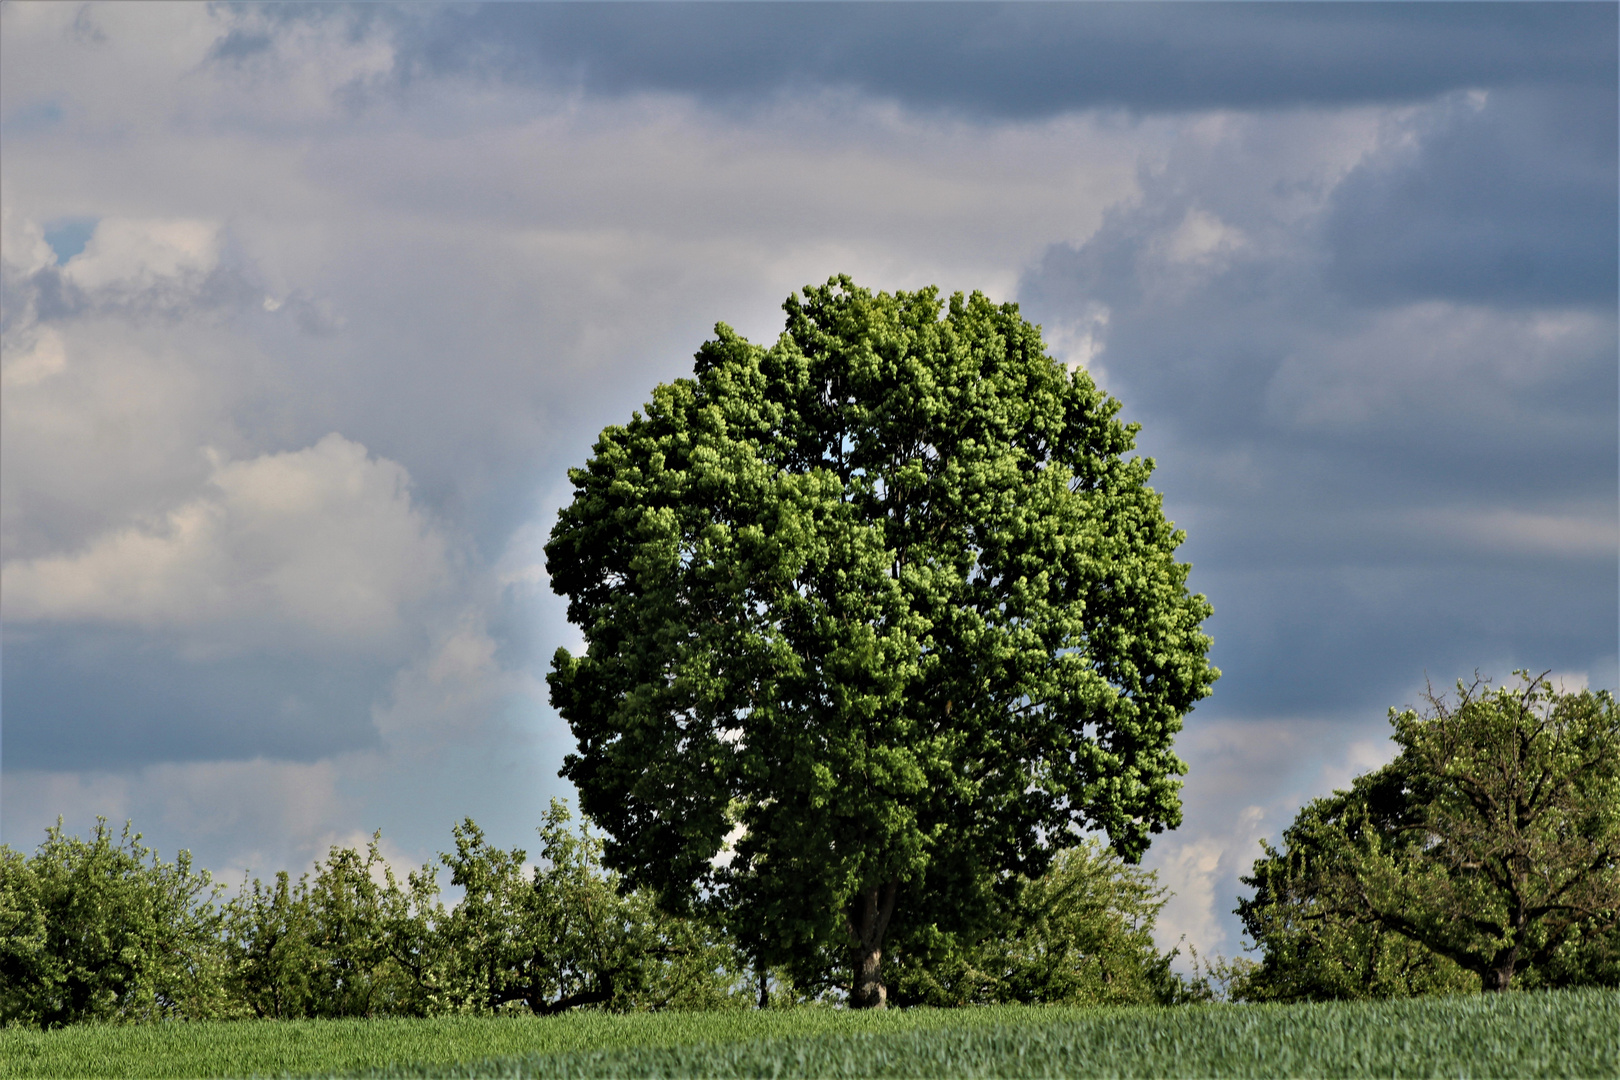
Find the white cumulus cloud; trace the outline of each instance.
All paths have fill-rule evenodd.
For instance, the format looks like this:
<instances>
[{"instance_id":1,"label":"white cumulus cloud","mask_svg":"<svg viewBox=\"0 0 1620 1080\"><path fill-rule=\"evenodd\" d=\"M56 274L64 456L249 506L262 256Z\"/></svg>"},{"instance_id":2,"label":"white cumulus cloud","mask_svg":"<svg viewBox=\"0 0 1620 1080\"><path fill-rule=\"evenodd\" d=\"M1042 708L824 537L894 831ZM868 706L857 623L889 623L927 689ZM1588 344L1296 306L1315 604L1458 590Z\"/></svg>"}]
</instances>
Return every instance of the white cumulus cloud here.
<instances>
[{"instance_id":1,"label":"white cumulus cloud","mask_svg":"<svg viewBox=\"0 0 1620 1080\"><path fill-rule=\"evenodd\" d=\"M108 218L98 222L83 251L66 262L62 276L86 291L136 292L151 289L166 282L197 280L218 266L221 246L221 229L217 224L195 220L140 220Z\"/></svg>"},{"instance_id":2,"label":"white cumulus cloud","mask_svg":"<svg viewBox=\"0 0 1620 1080\"><path fill-rule=\"evenodd\" d=\"M49 327L38 327L17 342L16 347L6 349L0 364L0 386L9 389L35 385L64 370L67 364L66 347L61 334Z\"/></svg>"},{"instance_id":3,"label":"white cumulus cloud","mask_svg":"<svg viewBox=\"0 0 1620 1080\"><path fill-rule=\"evenodd\" d=\"M398 634L407 608L443 587L451 576L450 545L440 529L412 503L409 474L397 462L369 456L365 447L334 433L305 449L235 461L217 461L204 491L151 523L132 524L101 534L78 552L7 561L3 568L5 616L8 621L87 621L131 624L147 628L192 627L246 620L280 624L325 640L367 646Z\"/></svg>"}]
</instances>

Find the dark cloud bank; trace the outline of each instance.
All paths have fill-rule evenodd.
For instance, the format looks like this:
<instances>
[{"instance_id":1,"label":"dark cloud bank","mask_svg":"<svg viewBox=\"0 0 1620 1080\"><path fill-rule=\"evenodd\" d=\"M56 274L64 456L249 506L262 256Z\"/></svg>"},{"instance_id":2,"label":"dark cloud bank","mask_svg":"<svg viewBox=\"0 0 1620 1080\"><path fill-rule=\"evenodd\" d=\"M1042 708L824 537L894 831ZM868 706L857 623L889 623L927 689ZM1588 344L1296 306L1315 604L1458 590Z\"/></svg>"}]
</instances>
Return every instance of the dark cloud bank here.
<instances>
[{"instance_id":1,"label":"dark cloud bank","mask_svg":"<svg viewBox=\"0 0 1620 1080\"><path fill-rule=\"evenodd\" d=\"M1616 9L1605 4L1229 4L1223 3L951 4L889 3L874 4L628 3L455 6L397 24L401 77L471 76L579 87L588 93L678 92L732 104L822 87L844 87L922 109L948 109L989 118L1038 118L1078 109L1117 107L1141 111L1245 109L1419 101L1458 87L1508 87L1527 83L1613 86ZM220 43L223 55L252 51L253 41L247 37Z\"/></svg>"},{"instance_id":2,"label":"dark cloud bank","mask_svg":"<svg viewBox=\"0 0 1620 1080\"><path fill-rule=\"evenodd\" d=\"M5 751L8 766L54 770L127 770L164 762L268 759L308 762L345 751L372 748L379 742L369 717L372 703L385 695L390 666L362 661L255 653L204 661L189 660L169 642L135 630L71 627L13 636L5 645L5 709L14 720L8 727Z\"/></svg>"},{"instance_id":3,"label":"dark cloud bank","mask_svg":"<svg viewBox=\"0 0 1620 1080\"><path fill-rule=\"evenodd\" d=\"M1019 291L1030 315L1060 326L1091 310L1108 312L1100 361L1158 461L1170 509L1188 514L1196 584L1214 599L1216 655L1226 673L1205 715L1327 715L1407 704L1427 676L1442 688L1477 668L1499 675L1518 665L1586 673L1595 681L1614 681L1619 581L1613 544L1620 426L1614 314L1617 262L1615 92L1607 90L1531 87L1443 98L1341 179L1313 214L1281 223L1253 196L1241 159L1188 160L1145 182L1143 205L1117 211L1086 244L1053 246ZM1168 269L1155 253L1193 213L1212 214L1240 239L1195 270Z\"/></svg>"}]
</instances>

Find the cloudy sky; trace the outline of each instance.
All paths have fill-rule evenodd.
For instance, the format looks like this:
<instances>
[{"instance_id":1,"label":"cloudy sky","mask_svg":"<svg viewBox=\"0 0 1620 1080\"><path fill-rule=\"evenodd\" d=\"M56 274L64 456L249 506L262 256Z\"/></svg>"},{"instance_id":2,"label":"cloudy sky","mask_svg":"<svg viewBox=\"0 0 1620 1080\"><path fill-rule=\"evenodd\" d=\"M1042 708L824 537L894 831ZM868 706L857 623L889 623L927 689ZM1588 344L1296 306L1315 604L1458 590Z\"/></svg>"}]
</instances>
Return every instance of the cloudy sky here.
<instances>
[{"instance_id":1,"label":"cloudy sky","mask_svg":"<svg viewBox=\"0 0 1620 1080\"><path fill-rule=\"evenodd\" d=\"M1182 735L1188 822L1148 855L1175 892L1162 937L1234 954L1237 877L1304 801L1389 758L1385 710L1465 674L1551 669L1569 684L1617 684L1617 8L1613 5L818 5L305 6L7 3L0 12L0 197L3 201L3 393L0 397L0 613L4 616L0 840L31 849L59 814L80 832L102 813L229 875L291 867L379 827L397 859L423 861L471 814L503 845L529 840L572 739L546 701L543 675L554 648L579 641L547 586L540 546L595 435L679 375L719 319L758 341L775 340L788 292L844 271L871 288L976 289L1020 303L1062 361L1085 364L1134 421L1205 595L1222 679Z\"/></svg>"}]
</instances>

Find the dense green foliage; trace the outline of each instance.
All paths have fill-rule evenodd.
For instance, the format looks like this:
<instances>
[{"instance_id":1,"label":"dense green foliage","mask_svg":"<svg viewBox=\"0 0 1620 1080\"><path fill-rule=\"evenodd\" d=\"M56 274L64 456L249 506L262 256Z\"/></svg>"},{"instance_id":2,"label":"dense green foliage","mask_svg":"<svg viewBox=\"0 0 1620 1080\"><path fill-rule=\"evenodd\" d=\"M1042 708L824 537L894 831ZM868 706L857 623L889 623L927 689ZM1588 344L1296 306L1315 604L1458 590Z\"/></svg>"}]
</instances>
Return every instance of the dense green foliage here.
<instances>
[{"instance_id":1,"label":"dense green foliage","mask_svg":"<svg viewBox=\"0 0 1620 1080\"><path fill-rule=\"evenodd\" d=\"M452 1004L464 1008L497 1009L510 1002L521 1002L538 1014L556 1013L579 1005L599 1005L617 1009L708 1008L744 1003L731 992L739 960L724 942L694 921L673 918L658 911L644 892L621 893L617 877L600 869L600 840L586 832L569 830L566 811L555 801L541 830L546 871L524 876L522 849L504 852L491 848L471 820L455 830L457 852L443 857L455 883L465 890L464 900L439 921L451 961Z\"/></svg>"},{"instance_id":2,"label":"dense green foliage","mask_svg":"<svg viewBox=\"0 0 1620 1080\"><path fill-rule=\"evenodd\" d=\"M723 324L697 354L693 377L657 387L643 413L603 431L547 544L548 574L589 646L582 657L558 650L550 680L553 701L579 740L563 771L609 836L607 863L678 911L697 901L718 907L761 964L788 966L799 986L826 982L829 956L849 955L851 1002L881 1005L883 948L926 949L942 935L975 940L1003 933L1011 897L1086 829L1105 830L1114 849L1134 862L1155 833L1178 824L1181 764L1171 748L1183 716L1215 680L1200 625L1210 606L1185 588L1188 567L1173 558L1180 539L1147 482L1153 463L1129 456L1135 429L1116 420L1119 404L1045 353L1038 328L979 294L942 301L935 290L875 295L841 277L786 301L787 329L769 350L749 343Z\"/></svg>"},{"instance_id":3,"label":"dense green foliage","mask_svg":"<svg viewBox=\"0 0 1620 1080\"><path fill-rule=\"evenodd\" d=\"M228 899L182 855L176 864L163 864L128 831L117 842L102 823L88 843L53 830L31 858L0 847L0 972L4 977L0 1024L50 1027L88 1021L125 1022L155 1019L409 1017L517 1012L547 1015L583 1006L614 1012L745 1008L757 998L759 973L720 925L669 915L600 865L601 842L554 801L541 828L540 865L527 868L527 851L494 848L470 819L454 828L454 850L439 857L462 899L447 906L440 896L436 866L423 866L400 879L381 857L378 835L364 849L333 848L309 875L250 882ZM1161 900L1153 877L1092 844L1064 855L1048 876L1025 883L1008 938L964 947L941 939L930 954L902 957L905 1000L951 1004L1013 1001L1082 1003L1180 1000L1191 994L1152 946L1150 929ZM795 985L785 971L769 974L769 1000L780 1007L814 999L822 988Z\"/></svg>"},{"instance_id":4,"label":"dense green foliage","mask_svg":"<svg viewBox=\"0 0 1620 1080\"><path fill-rule=\"evenodd\" d=\"M207 872L194 872L184 851L172 865L161 862L128 828L116 839L102 821L89 841L67 835L54 826L32 859L0 845L0 1022L50 1026L86 1020L155 1019L178 1015L209 1016L221 1014L224 959L219 949L221 915L212 902L216 895Z\"/></svg>"},{"instance_id":5,"label":"dense green foliage","mask_svg":"<svg viewBox=\"0 0 1620 1080\"><path fill-rule=\"evenodd\" d=\"M1612 1076L1620 1074L1620 992L1587 990L1348 1004L1085 1009L1005 1006L979 1009L863 1011L801 1009L784 1011L613 1015L590 1011L550 1017L449 1017L419 1020L249 1022L119 1027L86 1026L54 1031L0 1030L0 1077L196 1077L256 1075L499 1076L1154 1076L1261 1077L1289 1076Z\"/></svg>"},{"instance_id":6,"label":"dense green foliage","mask_svg":"<svg viewBox=\"0 0 1620 1080\"><path fill-rule=\"evenodd\" d=\"M1165 898L1154 873L1130 865L1093 839L1058 854L1044 877L1024 882L1007 909L1000 933L964 944L954 937L915 935L911 947L896 951L893 978L895 1003L906 1005L956 1006L1001 1003L1093 1005L1173 1003L1197 992L1170 972L1171 955L1161 955L1152 940L1152 926Z\"/></svg>"},{"instance_id":7,"label":"dense green foliage","mask_svg":"<svg viewBox=\"0 0 1620 1080\"><path fill-rule=\"evenodd\" d=\"M1562 693L1523 672L1518 688L1459 684L1455 703L1431 694L1425 713L1390 711L1400 755L1389 766L1355 780L1351 788L1307 805L1285 833L1283 850L1267 846L1246 882L1256 890L1238 909L1250 936L1264 952L1264 963L1241 988L1247 998L1284 1000L1419 994L1438 991L1524 986L1620 985L1620 712L1608 692Z\"/></svg>"},{"instance_id":8,"label":"dense green foliage","mask_svg":"<svg viewBox=\"0 0 1620 1080\"><path fill-rule=\"evenodd\" d=\"M1409 997L1425 994L1479 990L1478 977L1359 911L1345 910L1319 886L1329 875L1340 872L1339 860L1346 846L1372 831L1391 858L1406 858L1425 841L1421 831L1410 827L1418 818L1401 762L1353 780L1351 789L1311 801L1284 832L1281 851L1262 840L1263 854L1243 881L1255 889L1252 897L1239 899L1238 912L1250 937L1263 951L1264 961L1242 984L1241 996L1255 1001L1279 1001Z\"/></svg>"},{"instance_id":9,"label":"dense green foliage","mask_svg":"<svg viewBox=\"0 0 1620 1080\"><path fill-rule=\"evenodd\" d=\"M356 849L332 848L324 862L317 862L313 882L307 874L293 883L283 871L269 887L256 879L223 909L228 932L220 945L228 964L227 984L234 1000L255 1015L266 1018L421 1015L431 1011L429 970L436 959L433 939L437 889L432 872L412 873L403 889L379 853L380 836L374 835L363 855Z\"/></svg>"},{"instance_id":10,"label":"dense green foliage","mask_svg":"<svg viewBox=\"0 0 1620 1080\"><path fill-rule=\"evenodd\" d=\"M116 841L102 822L89 842L52 830L33 856L0 848L0 1024L50 1027L88 1021L121 1022L155 1019L373 1017L497 1011L509 1005L543 1015L586 1004L616 1009L705 1008L748 1003L737 991L736 952L702 925L659 913L645 893L621 893L618 879L599 866L600 842L583 828L572 829L566 808L555 801L541 829L541 864L525 871L526 851L494 849L470 819L454 829L456 851L439 858L465 896L451 907L441 901L437 867L423 866L400 881L381 857L376 835L365 851L337 847L295 882L283 871L269 885L256 879L225 900L206 872L193 873L186 853L165 865L128 830Z\"/></svg>"}]
</instances>

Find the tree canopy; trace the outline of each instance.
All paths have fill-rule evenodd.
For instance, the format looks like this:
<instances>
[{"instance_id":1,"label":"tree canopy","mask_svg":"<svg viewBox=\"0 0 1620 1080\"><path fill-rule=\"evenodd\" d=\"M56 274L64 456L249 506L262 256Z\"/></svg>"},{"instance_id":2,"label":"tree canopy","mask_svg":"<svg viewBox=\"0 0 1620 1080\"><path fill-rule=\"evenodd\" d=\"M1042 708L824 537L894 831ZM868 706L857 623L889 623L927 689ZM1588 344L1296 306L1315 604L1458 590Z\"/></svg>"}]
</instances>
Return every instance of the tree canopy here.
<instances>
[{"instance_id":1,"label":"tree canopy","mask_svg":"<svg viewBox=\"0 0 1620 1080\"><path fill-rule=\"evenodd\" d=\"M579 740L562 773L578 785L582 807L610 834L604 861L678 911L697 901L720 909L763 964L796 963L835 947L851 950L853 1005L882 1004L881 952L888 936L953 931L982 920L1085 830L1104 830L1117 853L1135 862L1154 834L1179 823L1180 763L1171 747L1184 715L1217 678L1200 625L1211 611L1173 555L1181 540L1148 482L1153 462L1130 455L1136 430L1083 371L1055 363L1015 305L933 290L874 294L841 277L788 298L786 332L767 350L721 324L697 353L693 376L658 386L642 412L603 431L547 544L548 574L588 645L580 657L559 649L549 679L553 701Z\"/></svg>"},{"instance_id":2,"label":"tree canopy","mask_svg":"<svg viewBox=\"0 0 1620 1080\"><path fill-rule=\"evenodd\" d=\"M1237 909L1266 959L1250 983L1251 997L1385 996L1473 986L1505 991L1518 977L1542 985L1620 981L1620 711L1607 691L1558 692L1544 679L1521 672L1516 688L1458 682L1456 700L1429 693L1425 710L1390 711L1399 755L1389 766L1356 780L1351 789L1307 805L1285 835L1285 850L1268 847L1245 882L1257 891Z\"/></svg>"},{"instance_id":3,"label":"tree canopy","mask_svg":"<svg viewBox=\"0 0 1620 1080\"><path fill-rule=\"evenodd\" d=\"M1237 911L1251 940L1263 951L1264 962L1245 979L1240 992L1247 999L1289 1001L1409 997L1438 992L1474 990L1479 978L1417 942L1381 925L1373 914L1337 903L1337 896L1320 886L1343 871L1348 850L1370 833L1391 859L1406 860L1425 842L1420 828L1421 798L1404 763L1398 762L1354 779L1350 788L1308 803L1284 832L1280 848L1261 841L1263 854L1243 882L1254 889L1252 897L1240 898Z\"/></svg>"}]
</instances>

